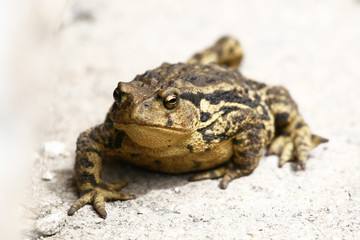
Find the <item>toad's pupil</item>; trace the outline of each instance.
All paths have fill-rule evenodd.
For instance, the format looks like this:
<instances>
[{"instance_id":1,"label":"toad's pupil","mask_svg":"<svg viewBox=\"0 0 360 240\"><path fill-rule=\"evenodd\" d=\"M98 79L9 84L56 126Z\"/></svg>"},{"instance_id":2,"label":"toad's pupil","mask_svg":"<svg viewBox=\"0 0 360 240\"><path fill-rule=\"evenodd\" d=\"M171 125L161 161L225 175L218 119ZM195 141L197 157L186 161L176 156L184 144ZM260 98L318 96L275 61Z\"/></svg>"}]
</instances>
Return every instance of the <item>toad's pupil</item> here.
<instances>
[{"instance_id":1,"label":"toad's pupil","mask_svg":"<svg viewBox=\"0 0 360 240\"><path fill-rule=\"evenodd\" d=\"M170 103L175 103L176 101L176 97L174 96L170 96L172 97L168 97L167 101Z\"/></svg>"}]
</instances>

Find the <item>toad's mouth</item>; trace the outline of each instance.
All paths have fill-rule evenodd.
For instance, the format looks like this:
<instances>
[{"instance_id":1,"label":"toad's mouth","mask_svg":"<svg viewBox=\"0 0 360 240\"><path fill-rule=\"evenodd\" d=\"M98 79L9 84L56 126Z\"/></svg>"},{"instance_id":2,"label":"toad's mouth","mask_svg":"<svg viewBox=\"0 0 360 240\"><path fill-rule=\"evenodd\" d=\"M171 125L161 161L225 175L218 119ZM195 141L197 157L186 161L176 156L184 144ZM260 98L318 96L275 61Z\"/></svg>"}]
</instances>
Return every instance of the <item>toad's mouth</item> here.
<instances>
[{"instance_id":1,"label":"toad's mouth","mask_svg":"<svg viewBox=\"0 0 360 240\"><path fill-rule=\"evenodd\" d=\"M140 145L145 147L154 148L168 147L174 144L180 140L185 138L190 135L190 132L185 129L173 128L169 128L162 126L153 126L137 124L126 124L122 123L114 122L114 126L116 129L124 131L128 136L131 140Z\"/></svg>"}]
</instances>

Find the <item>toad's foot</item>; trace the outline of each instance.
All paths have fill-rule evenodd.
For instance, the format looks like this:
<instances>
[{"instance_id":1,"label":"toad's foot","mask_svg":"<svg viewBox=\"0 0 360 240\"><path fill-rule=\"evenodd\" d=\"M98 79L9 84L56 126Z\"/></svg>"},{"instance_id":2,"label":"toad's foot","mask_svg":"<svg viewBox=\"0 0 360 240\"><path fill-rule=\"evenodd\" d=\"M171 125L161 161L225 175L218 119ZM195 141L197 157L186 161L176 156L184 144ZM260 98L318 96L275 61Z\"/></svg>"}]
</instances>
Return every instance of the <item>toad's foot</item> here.
<instances>
[{"instance_id":1,"label":"toad's foot","mask_svg":"<svg viewBox=\"0 0 360 240\"><path fill-rule=\"evenodd\" d=\"M126 200L134 199L136 197L133 195L122 193L117 192L128 184L124 181L120 181L120 182L112 184L113 183L101 183L96 186L97 187L82 190L79 199L74 202L68 211L68 215L73 216L76 211L82 207L87 204L92 204L97 213L103 218L105 219L107 215L105 208L105 201Z\"/></svg>"},{"instance_id":2,"label":"toad's foot","mask_svg":"<svg viewBox=\"0 0 360 240\"><path fill-rule=\"evenodd\" d=\"M227 164L211 170L202 172L194 175L189 178L189 181L196 181L208 179L213 179L222 178L218 186L222 189L226 189L229 183L233 180L240 177L245 176L249 174L248 172L243 172L242 169L235 167L234 163L230 162Z\"/></svg>"},{"instance_id":3,"label":"toad's foot","mask_svg":"<svg viewBox=\"0 0 360 240\"><path fill-rule=\"evenodd\" d=\"M304 170L306 165L307 160L309 156L309 151L317 146L322 143L328 142L328 139L323 138L319 136L311 134L311 132L308 126L305 125L300 128L292 132L292 134L285 133L276 137L270 145L268 150L267 155L276 155L280 157L279 163L279 167L282 167L286 162L293 161L297 162L296 169Z\"/></svg>"}]
</instances>

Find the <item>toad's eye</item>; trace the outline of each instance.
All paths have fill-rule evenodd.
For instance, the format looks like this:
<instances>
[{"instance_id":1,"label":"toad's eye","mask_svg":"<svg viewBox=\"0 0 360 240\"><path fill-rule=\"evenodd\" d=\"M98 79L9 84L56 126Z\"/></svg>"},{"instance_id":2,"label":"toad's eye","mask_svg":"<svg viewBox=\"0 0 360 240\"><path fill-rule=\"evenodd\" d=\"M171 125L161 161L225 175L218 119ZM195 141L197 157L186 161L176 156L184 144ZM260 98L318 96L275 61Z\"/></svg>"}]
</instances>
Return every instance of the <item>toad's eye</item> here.
<instances>
[{"instance_id":1,"label":"toad's eye","mask_svg":"<svg viewBox=\"0 0 360 240\"><path fill-rule=\"evenodd\" d=\"M166 109L170 110L174 109L178 106L179 100L178 94L174 93L170 93L164 98L163 103Z\"/></svg>"},{"instance_id":2,"label":"toad's eye","mask_svg":"<svg viewBox=\"0 0 360 240\"><path fill-rule=\"evenodd\" d=\"M113 97L116 102L119 103L122 101L122 95L119 89L117 88L116 88L113 93Z\"/></svg>"}]
</instances>

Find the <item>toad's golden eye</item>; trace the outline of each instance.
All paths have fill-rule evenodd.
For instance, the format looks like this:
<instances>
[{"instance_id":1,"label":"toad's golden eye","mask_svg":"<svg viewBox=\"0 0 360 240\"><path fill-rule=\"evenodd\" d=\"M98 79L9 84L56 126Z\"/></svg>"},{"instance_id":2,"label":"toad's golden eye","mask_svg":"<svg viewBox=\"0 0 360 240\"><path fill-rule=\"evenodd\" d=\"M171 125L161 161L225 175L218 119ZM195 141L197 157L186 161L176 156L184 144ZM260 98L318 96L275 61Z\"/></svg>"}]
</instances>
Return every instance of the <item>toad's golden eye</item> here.
<instances>
[{"instance_id":1,"label":"toad's golden eye","mask_svg":"<svg viewBox=\"0 0 360 240\"><path fill-rule=\"evenodd\" d=\"M166 109L170 110L174 109L178 106L179 98L177 94L175 93L170 93L164 98L163 103Z\"/></svg>"}]
</instances>

